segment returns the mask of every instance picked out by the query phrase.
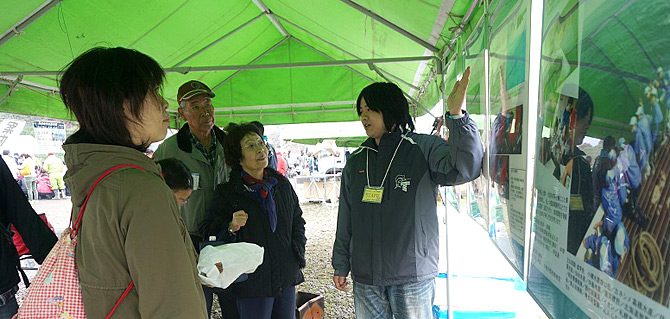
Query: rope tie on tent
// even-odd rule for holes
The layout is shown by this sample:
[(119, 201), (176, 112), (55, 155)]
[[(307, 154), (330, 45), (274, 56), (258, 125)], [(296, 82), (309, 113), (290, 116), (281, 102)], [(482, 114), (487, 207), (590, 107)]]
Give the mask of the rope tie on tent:
[(660, 249), (656, 241), (649, 232), (645, 231), (641, 233), (633, 246), (632, 251), (633, 283), (636, 290), (642, 293), (654, 293), (661, 286), (661, 296), (664, 296), (664, 269), (663, 258), (661, 254)]

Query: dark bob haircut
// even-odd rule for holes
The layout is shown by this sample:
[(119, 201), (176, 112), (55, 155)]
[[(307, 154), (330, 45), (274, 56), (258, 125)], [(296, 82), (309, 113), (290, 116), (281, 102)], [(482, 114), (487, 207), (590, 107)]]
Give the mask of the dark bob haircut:
[(578, 98), (576, 107), (577, 117), (578, 119), (582, 119), (589, 115), (588, 123), (591, 124), (594, 116), (594, 106), (592, 98), (590, 96), (583, 88), (579, 87), (578, 94)]
[(173, 191), (182, 190), (186, 190), (193, 189), (193, 178), (190, 171), (183, 162), (175, 158), (168, 158), (155, 162), (160, 166), (162, 173), (164, 179), (166, 183)]
[(358, 96), (356, 104), (357, 114), (361, 116), (361, 100), (364, 98), (368, 108), (383, 115), (386, 130), (390, 132), (395, 130), (404, 131), (415, 131), (415, 126), (409, 112), (409, 104), (402, 91), (398, 86), (392, 83), (376, 82), (365, 87)]
[[(158, 63), (150, 57), (138, 51), (119, 47), (113, 48), (96, 47), (80, 55), (71, 62), (60, 79), (60, 90), (61, 98), (71, 114), (75, 114), (80, 126), (79, 135), (84, 135), (90, 143), (117, 145), (129, 147), (144, 151), (148, 145), (134, 145), (126, 122), (141, 120), (142, 106), (148, 94), (160, 89), (166, 76)], [(128, 109), (133, 118), (128, 118), (124, 112), (124, 103), (127, 103)]]
[(226, 163), (231, 167), (239, 168), (242, 157), (242, 153), (241, 142), (244, 137), (250, 134), (255, 134), (262, 138), (262, 136), (257, 126), (250, 123), (241, 123), (243, 124), (230, 123), (226, 128), (226, 134), (223, 145)]

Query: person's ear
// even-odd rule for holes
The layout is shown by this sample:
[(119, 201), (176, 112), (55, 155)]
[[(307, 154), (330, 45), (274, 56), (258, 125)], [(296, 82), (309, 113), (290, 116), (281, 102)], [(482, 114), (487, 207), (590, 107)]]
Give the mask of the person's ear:
[(183, 113), (184, 111), (184, 107), (180, 105), (177, 109), (178, 113), (178, 115), (180, 118), (185, 120), (186, 119)]

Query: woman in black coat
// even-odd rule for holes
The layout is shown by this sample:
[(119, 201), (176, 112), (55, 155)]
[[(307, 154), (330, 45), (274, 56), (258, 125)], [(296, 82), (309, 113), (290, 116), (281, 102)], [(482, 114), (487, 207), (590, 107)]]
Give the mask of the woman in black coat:
[(263, 262), (246, 280), (232, 285), (233, 294), (237, 297), (237, 302), (240, 318), (266, 319), (273, 318), (295, 318), (295, 285), (305, 281), (301, 269), (305, 267), (305, 224), (296, 194), (288, 180), (276, 171), (268, 167), (268, 148), (255, 126), (248, 124), (237, 125), (232, 123), (227, 129), (227, 135), (224, 141), (224, 149), (227, 164), (233, 168), (228, 182), (217, 186), (213, 206), (201, 228), (204, 238), (214, 235), (223, 240), (254, 243), (264, 248)]

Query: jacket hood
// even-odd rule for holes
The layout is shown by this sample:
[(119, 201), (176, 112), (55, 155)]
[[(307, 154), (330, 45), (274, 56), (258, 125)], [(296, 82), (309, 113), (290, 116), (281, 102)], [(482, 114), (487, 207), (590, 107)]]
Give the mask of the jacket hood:
[(126, 164), (133, 164), (142, 167), (146, 171), (161, 176), (160, 170), (157, 164), (141, 152), (132, 148), (121, 146), (82, 143), (76, 144), (67, 144), (63, 145), (65, 152), (65, 160), (68, 170), (64, 177), (65, 181), (70, 189), (73, 205), (78, 206), (83, 202), (90, 188), (96, 179), (104, 173), (108, 169), (117, 165)]

